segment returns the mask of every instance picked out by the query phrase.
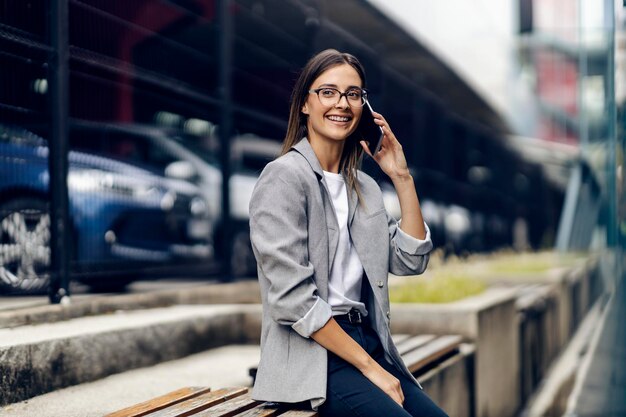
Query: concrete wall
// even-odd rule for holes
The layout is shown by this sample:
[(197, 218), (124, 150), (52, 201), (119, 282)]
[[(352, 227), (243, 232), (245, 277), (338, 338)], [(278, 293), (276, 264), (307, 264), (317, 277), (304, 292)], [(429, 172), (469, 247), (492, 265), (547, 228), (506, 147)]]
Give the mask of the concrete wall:
[(536, 285), (523, 290), (516, 304), (519, 312), (520, 336), (520, 393), (521, 401), (524, 402), (537, 386), (551, 362), (556, 356), (561, 346), (561, 342), (558, 333), (559, 324), (558, 307), (554, 289), (547, 285)]
[(474, 343), (476, 350), (473, 382), (475, 417), (512, 417), (519, 406), (519, 338), (517, 310), (515, 306), (516, 294), (515, 289), (488, 289), (484, 294), (451, 303), (443, 304), (393, 304), (392, 309), (392, 333), (425, 334), (459, 334)]
[[(522, 404), (537, 387), (552, 362), (567, 343), (592, 304), (603, 291), (598, 261), (590, 260), (580, 267), (555, 269), (546, 275), (544, 282), (529, 284), (514, 283), (509, 287), (491, 288), (481, 295), (452, 303), (442, 304), (393, 304), (392, 309), (392, 332), (414, 334), (460, 334), (468, 341), (474, 342), (476, 348), (473, 380), (474, 402), (469, 407), (473, 407), (476, 417), (505, 417), (514, 416)], [(436, 382), (432, 391), (444, 403), (449, 400), (441, 394), (441, 387)]]
[(473, 344), (463, 344), (460, 350), (460, 353), (448, 359), (418, 378), (422, 386), (431, 399), (451, 416), (458, 417), (474, 417), (474, 396), (473, 387), (475, 352), (475, 348)]
[(566, 271), (558, 271), (548, 283), (521, 287), (516, 304), (519, 313), (520, 333), (520, 397), (523, 403), (537, 387), (554, 359), (566, 345), (592, 305), (602, 292), (602, 281), (599, 276), (599, 270), (597, 261), (591, 261), (580, 267)]

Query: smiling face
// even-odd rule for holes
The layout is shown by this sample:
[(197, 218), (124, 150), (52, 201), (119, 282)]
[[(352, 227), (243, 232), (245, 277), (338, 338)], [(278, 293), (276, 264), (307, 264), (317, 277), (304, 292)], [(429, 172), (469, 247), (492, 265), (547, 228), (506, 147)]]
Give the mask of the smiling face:
[[(304, 114), (308, 115), (307, 122), (308, 136), (310, 141), (320, 141), (343, 142), (352, 134), (358, 125), (362, 111), (362, 107), (350, 106), (346, 97), (342, 96), (338, 103), (328, 106), (321, 103), (316, 94), (310, 93), (301, 110)], [(326, 87), (332, 87), (344, 92), (352, 88), (362, 88), (362, 81), (356, 70), (350, 64), (342, 64), (330, 68), (324, 72), (313, 81), (310, 87), (311, 90)]]

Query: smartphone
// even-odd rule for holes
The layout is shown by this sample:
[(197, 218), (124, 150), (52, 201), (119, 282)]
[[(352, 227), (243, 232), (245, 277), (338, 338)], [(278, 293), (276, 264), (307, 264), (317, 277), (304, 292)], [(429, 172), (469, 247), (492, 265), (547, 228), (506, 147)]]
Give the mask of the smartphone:
[(363, 139), (368, 143), (369, 150), (373, 156), (380, 150), (382, 143), (384, 133), (381, 127), (375, 123), (373, 115), (373, 110), (369, 102), (366, 99), (359, 125), (359, 130)]

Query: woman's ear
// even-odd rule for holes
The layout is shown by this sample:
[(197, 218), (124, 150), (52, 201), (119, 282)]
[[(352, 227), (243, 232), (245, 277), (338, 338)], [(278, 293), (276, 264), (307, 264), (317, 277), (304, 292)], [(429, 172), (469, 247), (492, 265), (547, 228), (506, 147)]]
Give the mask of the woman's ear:
[(309, 113), (307, 104), (305, 103), (302, 107), (301, 112), (304, 114), (308, 115)]

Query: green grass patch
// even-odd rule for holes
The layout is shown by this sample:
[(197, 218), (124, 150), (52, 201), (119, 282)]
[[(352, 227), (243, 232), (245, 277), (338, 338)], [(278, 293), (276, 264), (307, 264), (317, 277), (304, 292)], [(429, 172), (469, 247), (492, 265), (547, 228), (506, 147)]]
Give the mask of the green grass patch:
[(496, 274), (513, 275), (539, 273), (544, 273), (554, 268), (565, 267), (573, 267), (586, 258), (586, 255), (574, 253), (561, 254), (554, 252), (539, 252), (537, 253), (507, 254), (496, 255), (486, 259), (487, 265), (490, 272)]
[(444, 259), (440, 251), (436, 251), (431, 254), (431, 260), (427, 270), (421, 277), (397, 278), (393, 280), (390, 289), (390, 297), (392, 302), (405, 303), (444, 303), (458, 300), (481, 293), (490, 285), (494, 284), (505, 285), (516, 285), (524, 283), (541, 282), (546, 282), (551, 272), (556, 268), (562, 268), (569, 269), (581, 264), (589, 257), (589, 253), (571, 253), (563, 254), (553, 251), (519, 253), (512, 251), (504, 251), (488, 254), (474, 254), (464, 258), (452, 257)]
[(481, 280), (458, 275), (447, 275), (439, 273), (429, 277), (420, 278), (416, 277), (411, 280), (399, 285), (390, 288), (390, 296), (391, 302), (404, 303), (445, 303), (454, 301), (482, 293), (486, 289), (486, 284)]

